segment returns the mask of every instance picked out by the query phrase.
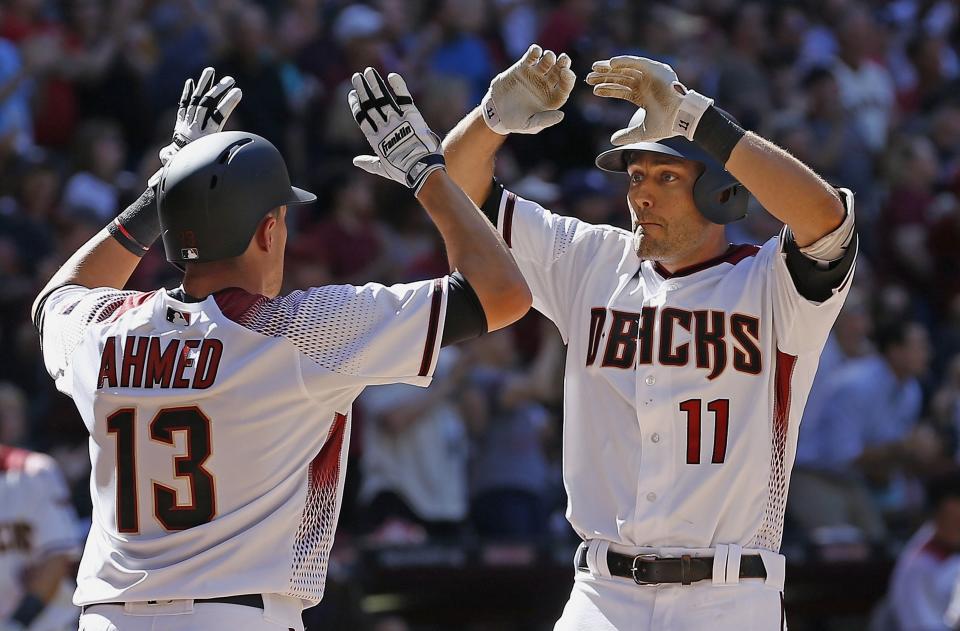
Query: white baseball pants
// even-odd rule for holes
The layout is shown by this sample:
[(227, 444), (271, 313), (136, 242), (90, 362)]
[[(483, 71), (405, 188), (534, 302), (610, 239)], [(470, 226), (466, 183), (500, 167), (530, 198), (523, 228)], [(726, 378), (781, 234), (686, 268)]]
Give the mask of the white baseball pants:
[(95, 605), (88, 606), (80, 617), (79, 631), (288, 631), (304, 631), (301, 616), (302, 607), (298, 600), (264, 594), (264, 609), (235, 604), (195, 602), (191, 600), (162, 601), (156, 605), (143, 602)]
[[(715, 556), (715, 564), (727, 554), (727, 546), (706, 550), (660, 550), (624, 548), (595, 540), (589, 542), (587, 561), (590, 572), (576, 571), (575, 583), (562, 615), (553, 631), (710, 631), (787, 631), (782, 598), (784, 565), (783, 556), (767, 552), (763, 554), (768, 579), (737, 579), (732, 583), (720, 584), (708, 580), (684, 586), (679, 584), (638, 585), (632, 579), (610, 576), (604, 560), (608, 546), (623, 554), (641, 554)], [(736, 554), (740, 553), (739, 547), (731, 546)]]

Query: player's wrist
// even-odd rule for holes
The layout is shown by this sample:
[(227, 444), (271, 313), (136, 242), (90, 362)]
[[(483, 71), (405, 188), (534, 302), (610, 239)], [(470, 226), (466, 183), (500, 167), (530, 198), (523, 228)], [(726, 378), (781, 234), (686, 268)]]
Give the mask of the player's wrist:
[(745, 130), (711, 104), (703, 112), (698, 122), (692, 140), (721, 164), (726, 164), (735, 146), (745, 134)]
[(482, 99), (480, 106), (480, 114), (489, 129), (496, 134), (503, 136), (508, 136), (511, 132), (505, 125), (501, 116), (501, 112), (494, 100), (491, 87)]
[(430, 166), (422, 173), (417, 183), (412, 187), (415, 197), (422, 202), (430, 199), (437, 193), (448, 179), (445, 163), (441, 162)]
[(106, 227), (108, 231), (123, 247), (136, 256), (143, 256), (160, 236), (161, 230), (156, 203), (156, 195), (153, 187), (148, 187), (140, 197), (129, 206)]

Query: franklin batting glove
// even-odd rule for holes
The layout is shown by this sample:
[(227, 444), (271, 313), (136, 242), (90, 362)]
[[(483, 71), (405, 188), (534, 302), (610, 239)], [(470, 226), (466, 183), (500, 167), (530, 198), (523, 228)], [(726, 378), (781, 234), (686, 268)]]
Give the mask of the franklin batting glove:
[(375, 69), (369, 67), (361, 74), (356, 72), (352, 78), (353, 89), (348, 96), (348, 102), (354, 117), (376, 155), (360, 155), (353, 158), (353, 164), (366, 171), (402, 183), (417, 193), (428, 175), (435, 170), (445, 168), (439, 137), (432, 132), (415, 106), (403, 78), (395, 73), (388, 74), (386, 83)]
[(571, 60), (565, 53), (557, 57), (553, 51), (543, 51), (539, 45), (533, 44), (521, 59), (506, 70), (495, 77), (481, 103), (481, 108), (485, 122), (495, 132), (502, 135), (513, 133), (534, 134), (561, 121), (564, 115), (559, 109), (565, 104), (575, 83), (575, 74), (570, 68)]

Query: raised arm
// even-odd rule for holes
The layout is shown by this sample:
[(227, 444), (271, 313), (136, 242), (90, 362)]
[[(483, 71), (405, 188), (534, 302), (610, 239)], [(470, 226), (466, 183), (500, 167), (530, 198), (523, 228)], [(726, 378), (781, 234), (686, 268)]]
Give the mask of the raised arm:
[(805, 247), (837, 229), (845, 217), (844, 207), (837, 192), (807, 166), (772, 143), (753, 133), (745, 131), (714, 108), (712, 100), (682, 86), (671, 66), (641, 57), (622, 56), (596, 62), (586, 80), (599, 96), (625, 99), (644, 109), (646, 115), (630, 127), (617, 131), (611, 139), (615, 145), (657, 140), (680, 135), (694, 141), (716, 158), (745, 186), (770, 213), (790, 227), (798, 246)]
[[(65, 285), (74, 284), (90, 287), (103, 287), (122, 288), (127, 282), (141, 259), (161, 233), (152, 178), (150, 185), (141, 196), (106, 227), (95, 235), (76, 251), (53, 276), (35, 300), (32, 309), (32, 318), (37, 322), (37, 311), (52, 290)], [(186, 81), (180, 100), (176, 125), (171, 143), (160, 151), (161, 160), (165, 165), (181, 147), (201, 137), (220, 131), (243, 95), (232, 77), (226, 76), (214, 85), (214, 69), (207, 67), (197, 82), (192, 79)]]
[(353, 76), (354, 89), (347, 98), (354, 116), (376, 155), (356, 156), (353, 164), (367, 171), (411, 187), (444, 238), (451, 270), (457, 270), (467, 279), (482, 307), (488, 331), (504, 327), (524, 316), (532, 302), (530, 291), (501, 237), (475, 204), (447, 174), (439, 139), (429, 128), (416, 108), (402, 77), (391, 73), (385, 82), (376, 70), (368, 67), (363, 74), (357, 73)]
[(575, 76), (570, 67), (571, 60), (565, 53), (557, 57), (553, 51), (544, 51), (534, 43), (520, 60), (494, 78), (480, 106), (473, 110), (450, 131), (442, 144), (449, 174), (476, 204), (481, 205), (489, 194), (494, 170), (494, 156), (510, 133), (534, 134), (561, 121), (564, 113), (558, 110), (566, 101), (575, 82)]

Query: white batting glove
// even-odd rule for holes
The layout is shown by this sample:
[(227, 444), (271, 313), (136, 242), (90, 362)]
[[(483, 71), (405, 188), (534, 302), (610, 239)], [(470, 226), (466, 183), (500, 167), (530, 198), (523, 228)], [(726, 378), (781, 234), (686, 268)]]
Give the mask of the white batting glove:
[(593, 71), (586, 78), (586, 82), (594, 87), (593, 92), (598, 96), (624, 99), (640, 107), (643, 111), (632, 118), (628, 127), (619, 130), (611, 136), (611, 142), (617, 146), (637, 142), (647, 141), (651, 142), (679, 135), (692, 141), (700, 119), (713, 100), (685, 87), (678, 79), (677, 74), (669, 65), (646, 58), (633, 56), (618, 56), (605, 61), (595, 62), (592, 67)]
[(386, 83), (375, 69), (369, 67), (361, 74), (356, 72), (352, 77), (353, 90), (348, 94), (348, 102), (354, 117), (376, 155), (359, 155), (352, 160), (354, 165), (368, 172), (402, 183), (418, 193), (421, 185), (432, 171), (445, 168), (439, 136), (432, 132), (415, 106), (403, 78), (395, 73), (388, 74)]
[(559, 109), (567, 100), (575, 83), (575, 73), (570, 69), (571, 59), (564, 53), (557, 57), (552, 50), (543, 51), (539, 45), (533, 44), (520, 60), (494, 78), (480, 105), (484, 119), (491, 130), (502, 135), (513, 133), (534, 134), (561, 121), (564, 115)]
[(206, 67), (197, 82), (192, 79), (186, 80), (180, 100), (172, 142), (160, 150), (159, 155), (161, 161), (165, 166), (180, 148), (189, 143), (222, 130), (227, 120), (242, 98), (242, 91), (235, 87), (235, 79), (227, 75), (214, 85), (215, 72), (212, 67)]

